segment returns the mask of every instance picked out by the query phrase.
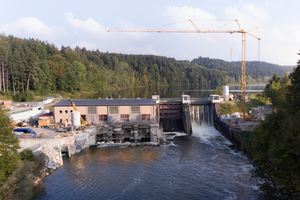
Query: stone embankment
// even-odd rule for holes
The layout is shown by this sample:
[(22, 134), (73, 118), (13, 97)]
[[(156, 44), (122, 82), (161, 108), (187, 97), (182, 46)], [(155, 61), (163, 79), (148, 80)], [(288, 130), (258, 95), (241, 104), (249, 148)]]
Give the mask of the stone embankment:
[(91, 128), (93, 129), (88, 129), (83, 132), (77, 132), (77, 134), (73, 133), (67, 135), (69, 136), (55, 138), (60, 140), (55, 144), (48, 142), (53, 139), (51, 138), (48, 139), (49, 141), (41, 141), (40, 139), (40, 143), (35, 145), (31, 147), (35, 156), (45, 156), (45, 163), (44, 167), (36, 177), (34, 177), (36, 185), (45, 177), (63, 165), (62, 152), (66, 152), (69, 157), (73, 154), (80, 152), (85, 148), (89, 147), (89, 140), (93, 145), (95, 133), (99, 130), (96, 128)]
[(45, 145), (39, 148), (34, 151), (34, 155), (38, 156), (42, 154), (45, 156), (45, 166), (43, 171), (50, 173), (54, 171), (62, 165), (63, 165), (63, 163), (61, 151), (59, 148), (52, 147), (47, 145)]

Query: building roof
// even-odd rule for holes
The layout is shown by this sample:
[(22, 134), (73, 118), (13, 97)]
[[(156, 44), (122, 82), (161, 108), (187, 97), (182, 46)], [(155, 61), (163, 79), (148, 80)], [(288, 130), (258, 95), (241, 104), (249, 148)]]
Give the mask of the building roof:
[(53, 112), (51, 112), (37, 116), (40, 117), (48, 117), (49, 115), (49, 117), (52, 116), (53, 116)]
[[(126, 106), (145, 105), (156, 105), (156, 101), (151, 99), (111, 99), (109, 100), (72, 100), (73, 103), (77, 106)], [(54, 105), (53, 106), (53, 107), (64, 106), (71, 106), (70, 101), (68, 100), (64, 100)]]

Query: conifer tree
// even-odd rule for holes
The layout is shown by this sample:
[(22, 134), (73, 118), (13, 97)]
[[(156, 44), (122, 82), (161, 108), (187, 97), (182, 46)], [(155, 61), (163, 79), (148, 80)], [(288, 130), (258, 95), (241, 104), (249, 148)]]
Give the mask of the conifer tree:
[(1, 153), (0, 162), (0, 186), (5, 179), (6, 179), (6, 177), (12, 173), (18, 164), (20, 160), (19, 154), (17, 150), (20, 148), (19, 145), (19, 141), (15, 134), (13, 132), (13, 127), (10, 119), (6, 114), (0, 105), (0, 155)]

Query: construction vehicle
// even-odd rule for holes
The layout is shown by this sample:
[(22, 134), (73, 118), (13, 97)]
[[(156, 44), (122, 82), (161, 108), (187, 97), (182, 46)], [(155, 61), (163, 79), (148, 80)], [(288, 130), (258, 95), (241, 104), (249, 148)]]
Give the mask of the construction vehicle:
[[(81, 123), (80, 127), (90, 126), (92, 124), (90, 122), (86, 122), (82, 117), (81, 115), (80, 117)], [(73, 103), (69, 97), (68, 99), (73, 107), (74, 109), (75, 110), (79, 112), (79, 111), (76, 106), (74, 102)]]
[(22, 120), (22, 121), (17, 123), (17, 126), (20, 127), (27, 127), (27, 123), (26, 120)]
[[(217, 28), (210, 30), (200, 30), (191, 19), (187, 20), (193, 25), (196, 30), (172, 30), (164, 29), (164, 24), (161, 29), (149, 29), (139, 30), (135, 29), (127, 30), (108, 30), (108, 32), (145, 32), (152, 33), (150, 32), (163, 33), (231, 33), (229, 34), (237, 33), (241, 33), (242, 35), (242, 57), (241, 64), (242, 62), (241, 71), (241, 110), (244, 120), (246, 117), (245, 99), (246, 83), (246, 36), (247, 34), (255, 38), (259, 41), (261, 40), (259, 36), (258, 35), (258, 27), (249, 24), (244, 22), (242, 23), (250, 25), (251, 29), (250, 27), (248, 30), (243, 29), (240, 25), (240, 21), (236, 19), (232, 20), (228, 23)], [(219, 29), (225, 27), (234, 22), (237, 24), (238, 29), (236, 30)], [(257, 30), (257, 35), (252, 34), (253, 30)], [(230, 50), (232, 53), (232, 48)]]

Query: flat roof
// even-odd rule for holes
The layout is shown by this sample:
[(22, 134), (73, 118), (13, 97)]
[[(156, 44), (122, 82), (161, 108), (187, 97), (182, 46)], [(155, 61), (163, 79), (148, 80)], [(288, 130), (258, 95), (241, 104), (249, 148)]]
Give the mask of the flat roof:
[[(70, 100), (77, 106), (123, 106), (148, 105), (156, 105), (156, 100), (148, 99), (112, 99), (108, 100)], [(63, 106), (71, 106), (70, 101), (68, 100), (64, 100), (52, 106), (54, 107)]]

